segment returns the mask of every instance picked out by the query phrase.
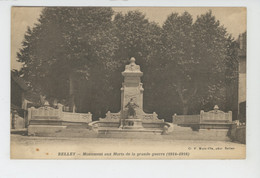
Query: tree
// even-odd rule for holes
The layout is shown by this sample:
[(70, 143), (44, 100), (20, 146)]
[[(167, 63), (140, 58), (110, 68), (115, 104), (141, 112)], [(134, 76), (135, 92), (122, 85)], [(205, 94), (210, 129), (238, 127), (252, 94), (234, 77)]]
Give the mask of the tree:
[(170, 92), (166, 92), (171, 94), (171, 96), (174, 96), (176, 91), (180, 102), (179, 103), (182, 107), (182, 113), (187, 114), (190, 101), (197, 92), (197, 85), (196, 78), (193, 76), (197, 69), (198, 61), (193, 57), (194, 47), (192, 22), (193, 20), (190, 14), (185, 12), (181, 15), (176, 14), (178, 13), (171, 14), (163, 24), (163, 30), (162, 39), (163, 43), (162, 58), (163, 64), (161, 73), (162, 71), (165, 80), (165, 85)]
[[(228, 55), (228, 49), (232, 52), (232, 46), (228, 46), (228, 36), (224, 27), (220, 25), (219, 21), (212, 15), (211, 11), (210, 11), (200, 16), (198, 16), (194, 24), (191, 15), (185, 11), (182, 15), (174, 14), (169, 15), (163, 26), (163, 31), (162, 35), (163, 47), (162, 60), (164, 65), (162, 66), (161, 71), (165, 79), (169, 79), (163, 86), (167, 86), (164, 90), (172, 96), (176, 98), (175, 102), (179, 103), (182, 114), (197, 113), (202, 109), (209, 110), (216, 104), (220, 105), (222, 109), (225, 105), (227, 99), (226, 94), (226, 84), (227, 71), (235, 71), (233, 65), (227, 65), (227, 58), (233, 55)], [(167, 99), (166, 96), (163, 97)]]
[(198, 106), (206, 109), (213, 108), (214, 104), (218, 104), (222, 109), (225, 104), (226, 100), (226, 90), (225, 75), (227, 68), (226, 60), (228, 54), (227, 47), (227, 43), (228, 35), (225, 28), (221, 26), (219, 21), (215, 19), (211, 11), (210, 11), (200, 16), (199, 16), (193, 26), (194, 31), (194, 35), (195, 49), (194, 56), (199, 62), (197, 70), (199, 71), (198, 76), (198, 82), (200, 86), (197, 95), (196, 100), (199, 101)]
[[(23, 44), (22, 48), (18, 54), (18, 61), (24, 63), (23, 67), (21, 71), (24, 79), (29, 82), (32, 87), (40, 93), (44, 93), (49, 97), (55, 97), (61, 100), (64, 99), (68, 100), (69, 96), (69, 89), (73, 88), (75, 92), (73, 97), (84, 98), (85, 102), (93, 99), (87, 97), (96, 97), (95, 95), (102, 97), (106, 96), (105, 92), (96, 89), (97, 86), (106, 88), (106, 72), (100, 72), (110, 70), (111, 66), (109, 65), (115, 50), (117, 43), (112, 32), (112, 18), (113, 12), (111, 8), (96, 7), (80, 8), (64, 7), (56, 8), (48, 7), (43, 10), (36, 26), (32, 29), (28, 28)], [(84, 88), (86, 85), (90, 86), (88, 96), (84, 96), (79, 90)], [(95, 110), (98, 106), (92, 106), (89, 102), (86, 108)], [(79, 81), (76, 86), (75, 78)]]

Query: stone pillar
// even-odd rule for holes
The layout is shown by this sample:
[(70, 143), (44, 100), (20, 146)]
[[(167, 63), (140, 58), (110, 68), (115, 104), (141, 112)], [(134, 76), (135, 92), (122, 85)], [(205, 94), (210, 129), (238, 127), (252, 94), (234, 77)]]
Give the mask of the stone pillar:
[[(130, 60), (130, 64), (125, 66), (125, 71), (121, 73), (124, 77), (124, 83), (121, 85), (123, 85), (121, 89), (121, 112), (124, 112), (125, 108), (125, 107), (132, 98), (134, 102), (134, 103), (138, 105), (138, 106), (136, 109), (136, 115), (142, 115), (143, 113), (143, 92), (144, 90), (142, 86), (143, 85), (141, 82), (141, 77), (143, 74), (140, 70), (140, 66), (135, 64), (135, 58), (131, 58)], [(124, 113), (121, 114), (124, 115)]]
[(32, 115), (32, 110), (35, 108), (33, 107), (29, 108), (28, 109), (28, 117), (26, 125), (27, 123), (27, 126), (29, 126)]
[[(120, 128), (137, 129), (141, 129), (143, 128), (142, 123), (142, 117), (144, 113), (143, 110), (143, 93), (144, 89), (143, 89), (141, 81), (141, 77), (143, 74), (140, 70), (140, 66), (135, 64), (135, 58), (132, 57), (130, 60), (130, 64), (125, 66), (125, 70), (122, 74), (124, 78), (124, 82), (122, 83), (121, 94), (121, 111), (120, 116), (121, 114), (120, 121)], [(128, 111), (126, 107), (130, 101), (134, 103), (135, 107), (134, 109), (136, 113), (136, 117), (128, 118)]]

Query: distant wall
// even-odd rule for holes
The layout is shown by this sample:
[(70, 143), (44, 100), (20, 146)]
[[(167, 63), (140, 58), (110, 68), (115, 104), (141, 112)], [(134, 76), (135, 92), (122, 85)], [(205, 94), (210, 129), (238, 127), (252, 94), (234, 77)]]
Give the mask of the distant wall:
[(200, 115), (180, 115), (175, 114), (172, 118), (173, 118), (173, 124), (183, 125), (198, 124), (200, 123)]
[(246, 74), (244, 73), (240, 73), (239, 76), (239, 103), (246, 101)]
[(241, 126), (233, 125), (231, 129), (230, 137), (232, 140), (233, 141), (237, 141), (241, 143), (246, 144), (246, 127), (245, 125)]

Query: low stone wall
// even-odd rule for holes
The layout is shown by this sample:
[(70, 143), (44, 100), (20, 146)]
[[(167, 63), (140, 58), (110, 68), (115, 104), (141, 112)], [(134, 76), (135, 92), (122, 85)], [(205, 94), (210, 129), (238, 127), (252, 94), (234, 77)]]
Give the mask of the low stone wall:
[(66, 126), (56, 125), (29, 125), (28, 128), (28, 135), (35, 136), (42, 136), (47, 137), (45, 136), (51, 137), (56, 136), (58, 132), (59, 133), (66, 129)]
[(200, 115), (180, 115), (174, 114), (173, 119), (173, 124), (182, 125), (198, 124), (200, 123)]
[(89, 111), (89, 113), (74, 113), (66, 112), (62, 112), (61, 119), (62, 121), (69, 122), (75, 122), (88, 123), (92, 122), (92, 115)]
[(92, 122), (92, 114), (90, 113), (77, 113), (63, 112), (61, 108), (59, 109), (55, 109), (47, 106), (47, 107), (34, 108), (34, 107), (28, 109), (28, 124), (30, 124), (30, 122), (37, 121), (58, 121), (56, 120), (63, 122), (73, 122), (78, 123), (82, 122), (83, 123), (87, 123)]
[(142, 124), (144, 128), (151, 128), (164, 129), (162, 128), (166, 125), (165, 124), (164, 122), (158, 122), (156, 123), (150, 122), (151, 123), (147, 122), (143, 122)]
[(173, 124), (180, 126), (189, 127), (190, 127), (194, 130), (205, 129), (229, 129), (232, 124), (232, 112), (230, 111), (226, 113), (220, 110), (219, 109), (217, 105), (214, 108), (214, 110), (207, 112), (203, 112), (205, 111), (201, 110), (200, 115), (180, 115), (174, 114), (173, 119)]
[(58, 133), (64, 131), (67, 127), (71, 125), (74, 126), (82, 126), (87, 127), (86, 124), (92, 122), (92, 114), (90, 113), (75, 113), (63, 112), (61, 108), (57, 109), (47, 106), (43, 106), (45, 107), (35, 108), (33, 107), (28, 109), (28, 135), (47, 136), (54, 136)]
[[(118, 128), (119, 128), (120, 124), (120, 121), (112, 120), (108, 120), (110, 121), (106, 120), (107, 121), (100, 120), (101, 121), (97, 121), (96, 123), (96, 125), (97, 123), (99, 128), (103, 127)], [(143, 127), (146, 128), (154, 128), (163, 129), (164, 125), (165, 127), (165, 122), (149, 122), (145, 121), (147, 122), (142, 122)]]
[(203, 109), (200, 113), (200, 123), (213, 123), (211, 122), (217, 123), (215, 122), (222, 123), (231, 123), (232, 121), (232, 112), (230, 111), (226, 113), (218, 109), (219, 108), (215, 106), (214, 110), (208, 112), (204, 112)]
[(120, 126), (120, 122), (119, 121), (117, 122), (109, 121), (111, 122), (107, 121), (103, 122), (105, 121), (98, 121), (98, 126), (101, 127), (113, 127), (118, 128)]
[(21, 117), (16, 114), (12, 115), (11, 116), (11, 120), (10, 118), (11, 124), (10, 122), (11, 128), (11, 129), (15, 129), (17, 130), (21, 129), (25, 129), (25, 119)]

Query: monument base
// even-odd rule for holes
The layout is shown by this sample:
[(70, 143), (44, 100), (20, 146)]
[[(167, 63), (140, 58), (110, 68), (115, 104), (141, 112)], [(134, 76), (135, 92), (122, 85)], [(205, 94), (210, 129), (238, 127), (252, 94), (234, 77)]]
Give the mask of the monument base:
[(67, 127), (68, 126), (52, 125), (29, 125), (28, 128), (28, 135), (37, 136), (55, 136), (57, 133), (62, 131), (66, 129)]
[(103, 128), (98, 130), (98, 137), (105, 138), (130, 138), (134, 139), (135, 138), (139, 139), (146, 138), (154, 138), (155, 136), (158, 137), (158, 136), (160, 137), (162, 133), (162, 130), (152, 129), (137, 129), (129, 128), (131, 129), (123, 128), (125, 129), (121, 128)]
[(140, 119), (125, 119), (125, 123), (124, 124), (123, 129), (143, 129), (142, 122), (142, 120)]

